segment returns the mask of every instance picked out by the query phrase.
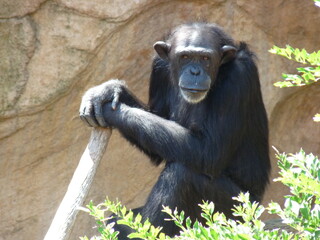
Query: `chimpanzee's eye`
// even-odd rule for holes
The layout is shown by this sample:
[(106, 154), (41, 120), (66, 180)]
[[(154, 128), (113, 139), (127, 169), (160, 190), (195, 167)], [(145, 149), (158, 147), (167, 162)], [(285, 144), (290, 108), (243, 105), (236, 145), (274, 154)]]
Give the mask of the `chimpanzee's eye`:
[(189, 59), (189, 56), (185, 54), (180, 57), (183, 59)]
[(201, 57), (204, 59), (202, 60), (208, 61), (209, 59), (209, 57), (205, 56)]

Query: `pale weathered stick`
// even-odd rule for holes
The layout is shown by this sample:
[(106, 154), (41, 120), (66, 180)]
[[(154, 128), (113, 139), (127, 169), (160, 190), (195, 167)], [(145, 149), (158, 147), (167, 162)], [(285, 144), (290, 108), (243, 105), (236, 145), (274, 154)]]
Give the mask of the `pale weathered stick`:
[(66, 193), (56, 213), (44, 240), (66, 240), (70, 232), (78, 212), (78, 208), (82, 205), (90, 188), (99, 163), (106, 149), (111, 133), (111, 129), (94, 128), (92, 131), (90, 139), (86, 149), (82, 156), (69, 185)]

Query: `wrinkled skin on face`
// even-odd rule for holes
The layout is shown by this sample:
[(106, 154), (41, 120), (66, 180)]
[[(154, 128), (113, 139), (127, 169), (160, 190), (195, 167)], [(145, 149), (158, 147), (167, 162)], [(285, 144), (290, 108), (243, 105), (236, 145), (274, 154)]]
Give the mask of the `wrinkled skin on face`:
[(204, 99), (215, 81), (220, 66), (233, 58), (235, 54), (236, 50), (233, 46), (226, 45), (220, 46), (218, 33), (214, 32), (208, 27), (197, 28), (193, 26), (183, 26), (176, 30), (166, 42), (160, 41), (155, 43), (154, 47), (159, 56), (163, 59), (169, 61), (171, 70), (172, 78), (175, 84), (179, 85), (180, 92), (185, 100), (190, 103), (198, 103)]

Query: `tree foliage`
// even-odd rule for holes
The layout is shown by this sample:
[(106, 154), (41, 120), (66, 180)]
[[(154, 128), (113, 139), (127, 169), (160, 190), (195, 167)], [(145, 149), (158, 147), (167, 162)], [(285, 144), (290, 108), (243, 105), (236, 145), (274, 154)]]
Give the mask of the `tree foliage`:
[[(95, 218), (100, 236), (95, 236), (90, 240), (117, 240), (118, 232), (113, 230), (114, 223), (107, 224), (106, 221), (110, 219), (107, 215), (113, 213), (121, 219), (116, 222), (130, 227), (136, 231), (128, 236), (131, 238), (140, 238), (148, 240), (215, 240), (224, 239), (243, 240), (262, 239), (287, 240), (291, 239), (298, 240), (313, 240), (320, 239), (320, 163), (318, 158), (312, 154), (306, 154), (302, 149), (299, 153), (293, 154), (277, 153), (280, 176), (276, 181), (279, 181), (290, 188), (290, 195), (286, 196), (285, 204), (283, 208), (277, 203), (271, 202), (266, 209), (257, 203), (251, 203), (249, 200), (249, 193), (242, 193), (234, 199), (240, 203), (233, 210), (235, 216), (240, 217), (241, 221), (237, 220), (227, 219), (223, 213), (214, 212), (214, 204), (211, 202), (204, 202), (199, 205), (202, 210), (202, 222), (198, 221), (192, 222), (189, 217), (185, 216), (184, 212), (179, 212), (164, 206), (163, 211), (168, 214), (168, 221), (173, 221), (181, 229), (180, 234), (174, 237), (170, 237), (161, 232), (161, 227), (155, 227), (147, 220), (142, 223), (140, 214), (134, 216), (131, 210), (128, 210), (118, 202), (113, 202), (107, 199), (104, 203), (95, 206), (91, 201), (86, 210)], [(282, 223), (289, 225), (294, 230), (291, 232), (278, 228), (270, 230), (265, 228), (265, 223), (259, 219), (261, 215), (267, 209), (269, 213), (276, 214), (282, 219)], [(89, 238), (83, 236), (82, 240), (88, 240)]]

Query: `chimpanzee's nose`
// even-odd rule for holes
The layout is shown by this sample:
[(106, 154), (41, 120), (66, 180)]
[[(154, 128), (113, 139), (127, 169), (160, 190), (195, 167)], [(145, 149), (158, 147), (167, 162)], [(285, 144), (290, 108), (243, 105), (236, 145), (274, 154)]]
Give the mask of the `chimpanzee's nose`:
[(200, 74), (200, 70), (199, 67), (193, 66), (190, 68), (190, 72), (191, 74), (196, 76)]

